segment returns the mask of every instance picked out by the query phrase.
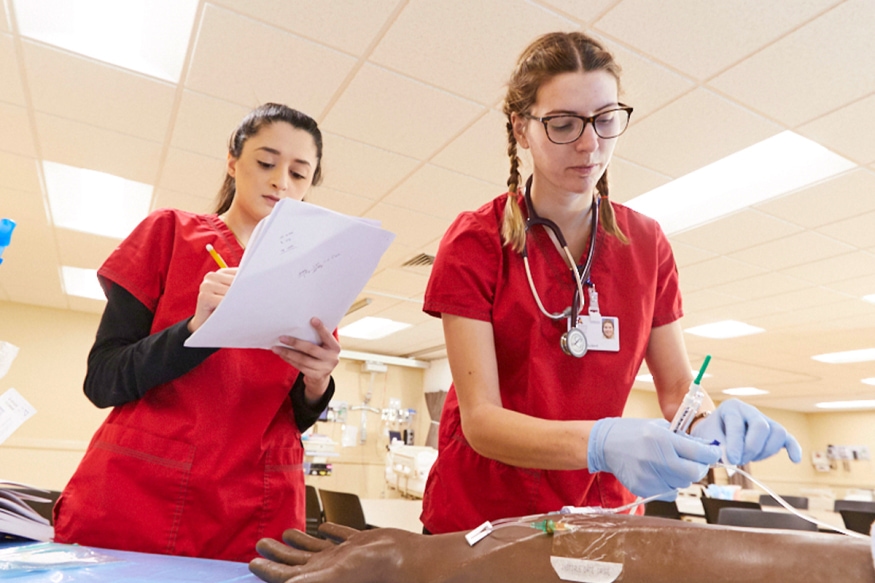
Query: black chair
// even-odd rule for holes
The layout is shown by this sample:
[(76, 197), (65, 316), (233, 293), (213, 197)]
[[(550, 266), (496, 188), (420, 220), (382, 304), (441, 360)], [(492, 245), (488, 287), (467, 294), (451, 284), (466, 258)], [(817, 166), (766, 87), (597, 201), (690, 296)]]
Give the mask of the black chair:
[(842, 510), (850, 510), (868, 512), (875, 512), (875, 502), (852, 500), (835, 500), (834, 505), (834, 511), (838, 513)]
[(373, 527), (367, 524), (364, 516), (364, 512), (359, 498), (356, 494), (319, 489), (318, 491), (322, 506), (325, 521), (348, 526), (360, 530), (365, 530)]
[(875, 512), (869, 512), (860, 510), (840, 509), (840, 513), (846, 528), (851, 531), (869, 535), (871, 527), (875, 519)]
[(706, 520), (710, 524), (718, 524), (718, 520), (721, 509), (729, 507), (736, 508), (743, 508), (761, 510), (760, 504), (756, 502), (752, 502), (735, 500), (727, 500), (707, 497), (703, 496), (701, 500)]
[(746, 508), (725, 507), (718, 512), (718, 524), (732, 526), (812, 531), (817, 532), (817, 525), (798, 516), (789, 513), (768, 511)]
[(318, 526), (325, 521), (317, 490), (313, 485), (306, 485), (306, 533), (312, 536), (318, 536)]
[[(797, 496), (789, 496), (781, 495), (781, 498), (785, 501), (792, 507), (798, 509), (803, 509), (807, 510), (809, 507), (809, 500), (807, 497)], [(759, 499), (760, 506), (781, 506), (777, 500), (770, 495), (766, 494), (762, 494)]]
[(677, 505), (674, 501), (667, 501), (656, 500), (645, 503), (645, 515), (650, 516), (655, 516), (680, 520), (681, 518)]

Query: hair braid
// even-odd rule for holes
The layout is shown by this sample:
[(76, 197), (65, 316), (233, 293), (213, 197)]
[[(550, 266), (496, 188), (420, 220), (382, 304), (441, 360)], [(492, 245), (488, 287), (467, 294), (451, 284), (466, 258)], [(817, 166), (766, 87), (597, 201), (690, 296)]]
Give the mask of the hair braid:
[(517, 152), (517, 143), (513, 131), (513, 126), (509, 120), (507, 124), (508, 145), (507, 152), (510, 162), (510, 174), (507, 182), (508, 188), (508, 193), (501, 231), (503, 241), (505, 245), (509, 245), (515, 252), (521, 252), (525, 244), (525, 222), (519, 207), (516, 195), (519, 191), (521, 178), (519, 171), (520, 162)]

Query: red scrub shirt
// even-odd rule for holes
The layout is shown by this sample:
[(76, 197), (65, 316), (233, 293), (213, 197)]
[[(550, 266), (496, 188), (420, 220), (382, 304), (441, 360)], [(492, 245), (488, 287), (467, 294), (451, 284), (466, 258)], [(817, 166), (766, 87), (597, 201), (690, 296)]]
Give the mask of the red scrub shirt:
[[(143, 398), (114, 408), (95, 434), (77, 470), (61, 496), (56, 509), (55, 541), (127, 550), (243, 561), (256, 557), (255, 544), (262, 537), (280, 538), (284, 529), (305, 527), (303, 451), (288, 392), (300, 372), (269, 351), (253, 349), (220, 349), (183, 376), (148, 391)], [(210, 242), (231, 266), (238, 266), (243, 250), (229, 229), (218, 217), (163, 209), (152, 214), (117, 248), (98, 271), (102, 279), (125, 288), (154, 313), (153, 334), (194, 315), (199, 287), (205, 274), (218, 268), (204, 247)]]
[[(502, 243), (499, 232), (507, 197), (506, 193), (475, 211), (461, 214), (443, 237), (425, 295), (424, 310), (433, 316), (448, 313), (493, 324), (502, 405), (506, 408), (546, 420), (591, 420), (621, 416), (635, 377), (645, 356), (651, 328), (671, 323), (682, 316), (677, 271), (669, 243), (656, 222), (621, 205), (613, 205), (618, 225), (630, 240), (628, 245), (598, 229), (591, 279), (597, 289), (601, 316), (618, 317), (619, 352), (588, 351), (581, 359), (568, 356), (560, 348), (560, 336), (568, 329), (566, 320), (553, 321), (541, 313), (530, 290), (521, 256)], [(557, 511), (564, 505), (617, 507), (635, 499), (610, 473), (591, 474), (586, 470), (541, 470), (511, 466), (477, 454), (468, 443), (463, 432), (455, 387), (451, 387), (442, 412), (439, 434), (439, 454), (427, 481), (421, 519), (428, 531), (438, 533), (472, 529), (487, 520)], [(527, 244), (532, 276), (547, 311), (560, 312), (570, 305), (575, 290), (572, 275), (542, 227), (535, 227), (528, 233)]]

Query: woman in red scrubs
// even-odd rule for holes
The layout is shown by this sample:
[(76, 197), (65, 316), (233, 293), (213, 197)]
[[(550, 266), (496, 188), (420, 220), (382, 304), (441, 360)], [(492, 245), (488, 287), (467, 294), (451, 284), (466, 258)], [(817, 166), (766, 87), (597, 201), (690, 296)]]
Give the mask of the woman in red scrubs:
[[(640, 495), (673, 498), (675, 489), (700, 479), (722, 455), (714, 440), (726, 446), (728, 462), (739, 464), (773, 455), (785, 446), (794, 462), (802, 459), (798, 443), (782, 427), (749, 406), (733, 399), (716, 408), (706, 395), (691, 431), (699, 440), (670, 431), (667, 419), (672, 419), (693, 380), (680, 325), (682, 310), (678, 275), (669, 242), (656, 222), (608, 199), (607, 170), (618, 139), (627, 128), (633, 110), (619, 101), (619, 68), (610, 53), (584, 33), (552, 33), (536, 39), (520, 57), (509, 82), (504, 106), (510, 163), (509, 191), (474, 211), (461, 213), (442, 239), (425, 296), (424, 311), (442, 319), (453, 382), (441, 415), (438, 457), (425, 489), (422, 518), (426, 531), (441, 533), (471, 529), (488, 520), (556, 511), (565, 505), (618, 507)], [(646, 358), (665, 420), (626, 419), (621, 417), (637, 371)], [(518, 148), (530, 151), (534, 173), (523, 183)], [(614, 325), (610, 339), (601, 332), (605, 317)]]
[[(301, 433), (314, 423), (334, 392), (331, 374), (339, 360), (340, 345), (330, 331), (315, 317), (311, 322), (321, 340), (319, 345), (290, 337), (280, 339), (289, 347), (270, 350), (185, 348), (183, 343), (211, 314), (228, 290), (254, 227), (285, 196), (299, 200), (321, 179), (322, 136), (314, 119), (283, 105), (266, 104), (251, 112), (231, 136), (226, 177), (214, 215), (166, 209), (153, 212), (121, 243), (97, 272), (108, 300), (89, 359), (84, 391), (97, 407), (114, 407), (94, 436), (79, 467), (55, 506), (55, 541), (100, 547), (241, 561), (255, 557), (255, 541), (265, 536), (279, 536), (285, 528), (305, 526), (305, 495)], [(219, 268), (205, 248), (210, 243), (231, 268)]]

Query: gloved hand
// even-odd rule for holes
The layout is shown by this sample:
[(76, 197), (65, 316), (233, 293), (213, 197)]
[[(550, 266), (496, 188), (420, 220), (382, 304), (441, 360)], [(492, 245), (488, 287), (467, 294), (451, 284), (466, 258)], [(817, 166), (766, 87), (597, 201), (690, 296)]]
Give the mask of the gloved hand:
[(716, 441), (725, 446), (726, 458), (724, 462), (734, 465), (740, 465), (767, 458), (779, 452), (782, 448), (786, 448), (788, 455), (793, 462), (800, 463), (802, 456), (801, 447), (794, 437), (788, 433), (784, 427), (767, 417), (754, 407), (736, 399), (725, 400), (712, 414), (692, 426), (691, 435), (710, 443)]
[(623, 485), (636, 495), (643, 497), (665, 494), (661, 499), (669, 501), (677, 497), (676, 489), (686, 487), (704, 477), (710, 466), (719, 460), (721, 453), (718, 447), (701, 442), (686, 435), (671, 432), (667, 421), (654, 419), (604, 418), (595, 423), (590, 434), (588, 448), (588, 468), (591, 473), (605, 471), (614, 474)]

